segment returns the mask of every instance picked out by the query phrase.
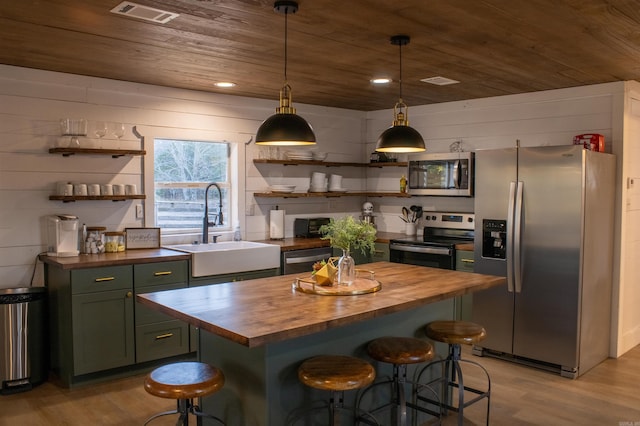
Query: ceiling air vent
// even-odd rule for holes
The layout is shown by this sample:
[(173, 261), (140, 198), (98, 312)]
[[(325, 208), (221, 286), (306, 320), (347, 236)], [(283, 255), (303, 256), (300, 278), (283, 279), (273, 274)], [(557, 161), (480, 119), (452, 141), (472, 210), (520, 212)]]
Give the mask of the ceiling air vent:
[(441, 76), (437, 76), (435, 77), (434, 77), (422, 79), (420, 81), (431, 84), (443, 86), (445, 85), (456, 84), (460, 82), (458, 81)]
[(162, 24), (166, 23), (178, 17), (179, 14), (149, 7), (126, 1), (121, 3), (112, 9), (111, 10), (112, 13), (118, 14)]

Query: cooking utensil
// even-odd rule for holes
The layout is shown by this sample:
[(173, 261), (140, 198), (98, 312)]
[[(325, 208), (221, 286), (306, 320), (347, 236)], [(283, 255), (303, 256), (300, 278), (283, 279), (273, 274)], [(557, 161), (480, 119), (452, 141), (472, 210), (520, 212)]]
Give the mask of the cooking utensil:
[(410, 205), (410, 210), (412, 213), (410, 222), (415, 223), (417, 220), (417, 213), (420, 208), (419, 206), (413, 205), (411, 207)]
[(402, 217), (401, 217), (404, 221), (408, 223), (409, 221), (409, 210), (405, 207), (403, 205), (402, 210)]

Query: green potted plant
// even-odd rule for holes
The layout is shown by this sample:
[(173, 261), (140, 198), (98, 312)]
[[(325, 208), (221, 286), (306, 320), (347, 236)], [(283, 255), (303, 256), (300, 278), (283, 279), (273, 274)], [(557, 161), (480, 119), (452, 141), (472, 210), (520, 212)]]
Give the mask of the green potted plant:
[(362, 221), (357, 221), (351, 216), (346, 216), (338, 219), (331, 218), (328, 224), (321, 226), (320, 231), (322, 239), (329, 240), (331, 247), (341, 249), (343, 253), (338, 262), (337, 283), (344, 285), (351, 285), (355, 279), (356, 272), (354, 259), (350, 255), (351, 251), (359, 249), (363, 254), (374, 253), (376, 234), (376, 228), (370, 223), (366, 223)]

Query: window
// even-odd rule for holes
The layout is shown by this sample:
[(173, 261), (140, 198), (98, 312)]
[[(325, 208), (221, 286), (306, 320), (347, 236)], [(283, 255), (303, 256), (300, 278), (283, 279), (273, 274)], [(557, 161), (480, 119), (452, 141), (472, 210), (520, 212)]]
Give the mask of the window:
[[(205, 191), (208, 185), (213, 182), (217, 183), (221, 191), (223, 224), (213, 226), (209, 229), (230, 230), (231, 211), (230, 150), (229, 144), (225, 142), (215, 142), (162, 139), (154, 139), (154, 210), (156, 226), (161, 227), (163, 233), (200, 233), (202, 229), (205, 207)], [(213, 185), (208, 192), (209, 221), (217, 223), (220, 201), (217, 189)]]

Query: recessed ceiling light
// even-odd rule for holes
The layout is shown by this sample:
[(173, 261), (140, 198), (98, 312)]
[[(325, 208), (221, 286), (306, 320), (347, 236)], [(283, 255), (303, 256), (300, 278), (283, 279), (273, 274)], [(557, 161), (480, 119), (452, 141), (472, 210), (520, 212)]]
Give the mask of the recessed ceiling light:
[(374, 84), (387, 84), (391, 82), (393, 80), (389, 78), (375, 78), (370, 80), (370, 82)]
[(218, 82), (214, 83), (215, 86), (223, 88), (228, 88), (236, 86), (236, 84), (232, 82), (227, 82), (221, 81), (223, 82)]
[(440, 76), (435, 76), (437, 77), (433, 77), (422, 79), (420, 81), (431, 84), (443, 86), (446, 85), (461, 83), (460, 82), (455, 80)]

